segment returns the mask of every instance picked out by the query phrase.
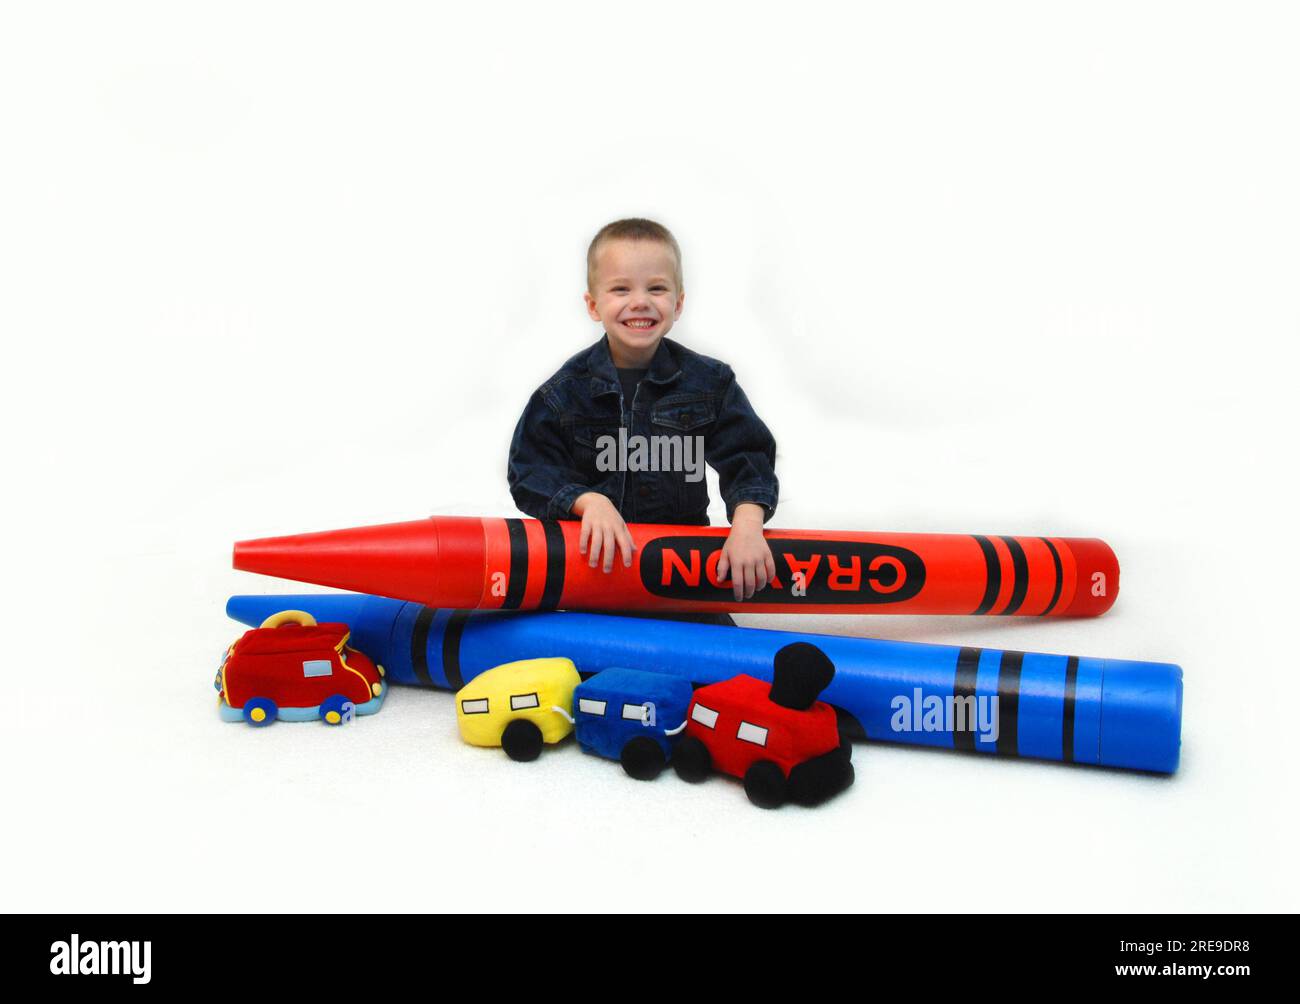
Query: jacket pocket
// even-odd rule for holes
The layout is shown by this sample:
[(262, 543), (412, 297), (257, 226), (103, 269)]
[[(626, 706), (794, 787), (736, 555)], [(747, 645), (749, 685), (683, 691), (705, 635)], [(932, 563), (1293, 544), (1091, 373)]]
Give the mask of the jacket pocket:
[(700, 429), (712, 423), (716, 417), (715, 404), (712, 395), (702, 394), (688, 394), (667, 397), (656, 403), (651, 410), (652, 425), (677, 432), (687, 432)]
[(570, 428), (570, 434), (575, 445), (591, 450), (596, 450), (604, 446), (604, 437), (612, 437), (613, 442), (617, 445), (619, 430), (619, 425), (606, 422), (596, 422), (594, 423), (574, 423)]
[(617, 464), (620, 425), (604, 421), (576, 422), (567, 427), (576, 467), (590, 478), (604, 479), (618, 468), (600, 464), (602, 457)]

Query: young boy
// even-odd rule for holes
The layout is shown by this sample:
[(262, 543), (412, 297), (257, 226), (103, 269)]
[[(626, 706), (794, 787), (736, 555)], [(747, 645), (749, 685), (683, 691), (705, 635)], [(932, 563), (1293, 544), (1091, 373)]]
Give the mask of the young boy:
[[(585, 302), (590, 317), (605, 328), (600, 342), (569, 359), (531, 398), (515, 430), (507, 468), (511, 493), (519, 509), (538, 519), (581, 519), (580, 549), (592, 566), (611, 572), (616, 550), (630, 568), (634, 546), (624, 521), (707, 525), (708, 494), (699, 455), (716, 469), (731, 528), (718, 564), (718, 579), (731, 580), (736, 600), (751, 597), (775, 576), (775, 565), (761, 528), (778, 503), (774, 438), (750, 405), (727, 364), (696, 353), (665, 337), (681, 314), (684, 301), (680, 250), (674, 236), (660, 224), (644, 219), (624, 219), (603, 226), (588, 247)], [(645, 444), (673, 462), (646, 464)], [(643, 448), (640, 461), (633, 460), (638, 441)], [(691, 456), (697, 469), (683, 470)]]

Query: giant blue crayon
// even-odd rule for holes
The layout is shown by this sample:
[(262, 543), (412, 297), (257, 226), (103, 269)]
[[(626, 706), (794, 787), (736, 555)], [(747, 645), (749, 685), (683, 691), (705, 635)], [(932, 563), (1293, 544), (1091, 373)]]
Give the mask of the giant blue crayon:
[(743, 673), (770, 680), (774, 654), (789, 642), (810, 641), (824, 650), (837, 667), (834, 680), (821, 697), (840, 713), (842, 729), (855, 738), (1171, 773), (1178, 768), (1183, 674), (1177, 665), (901, 642), (570, 612), (455, 611), (362, 594), (231, 596), (226, 613), (250, 626), (283, 609), (302, 609), (322, 621), (348, 623), (353, 645), (383, 665), (393, 682), (459, 689), (466, 680), (498, 664), (533, 657), (567, 656), (585, 676), (615, 665), (684, 676), (699, 686)]

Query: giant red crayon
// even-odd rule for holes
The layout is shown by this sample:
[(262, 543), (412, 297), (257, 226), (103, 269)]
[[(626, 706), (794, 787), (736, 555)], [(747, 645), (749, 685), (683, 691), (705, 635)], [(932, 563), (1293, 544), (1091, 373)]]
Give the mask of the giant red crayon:
[(1092, 616), (1109, 610), (1118, 591), (1119, 567), (1112, 550), (1100, 539), (778, 530), (765, 531), (777, 568), (776, 580), (749, 600), (735, 602), (730, 583), (717, 578), (717, 564), (728, 530), (724, 527), (629, 524), (635, 547), (632, 568), (617, 560), (611, 573), (590, 566), (578, 550), (580, 523), (438, 516), (416, 521), (239, 542), (234, 547), (234, 568), (440, 607), (467, 609), (568, 609), (726, 612), (891, 613)]

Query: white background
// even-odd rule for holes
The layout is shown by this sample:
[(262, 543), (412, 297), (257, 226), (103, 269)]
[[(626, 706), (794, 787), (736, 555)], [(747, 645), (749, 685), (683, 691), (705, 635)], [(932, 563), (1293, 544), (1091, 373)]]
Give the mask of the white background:
[[(0, 13), (0, 326), (4, 339), (4, 534), (3, 907), (18, 910), (447, 909), (1292, 910), (1297, 909), (1295, 376), (1300, 250), (1297, 17), (1285, 4), (657, 4), (10, 4)], [(262, 731), (218, 722), (211, 685), (217, 654), (242, 630), (222, 614), (229, 593), (300, 590), (229, 569), (234, 539), (453, 513), (513, 514), (503, 472), (509, 435), (530, 390), (598, 333), (581, 307), (585, 242), (603, 222), (634, 213), (662, 219), (684, 246), (687, 305), (674, 337), (729, 362), (780, 442), (781, 526), (1103, 536), (1121, 556), (1123, 595), (1100, 621), (741, 617), (748, 624), (1181, 663), (1186, 684), (1182, 769), (1172, 778), (873, 745), (857, 748), (857, 785), (821, 810), (756, 811), (733, 782), (637, 784), (569, 745), (528, 766), (460, 743), (446, 693), (399, 689), (381, 713), (340, 730), (286, 723)]]

